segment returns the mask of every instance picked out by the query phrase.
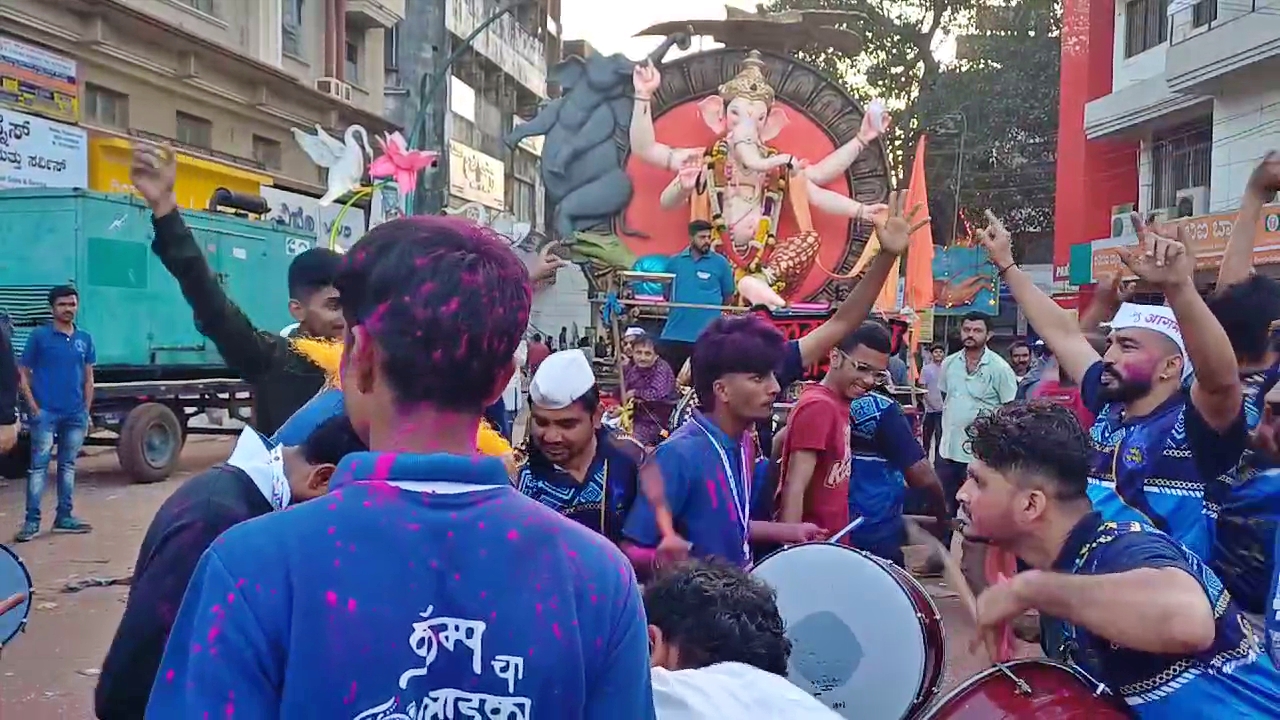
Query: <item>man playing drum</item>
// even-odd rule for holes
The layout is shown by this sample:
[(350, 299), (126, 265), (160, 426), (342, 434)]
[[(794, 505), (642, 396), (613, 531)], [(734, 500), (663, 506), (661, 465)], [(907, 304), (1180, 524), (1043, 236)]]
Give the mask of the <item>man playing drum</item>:
[(1280, 673), (1258, 646), (1254, 632), (1213, 573), (1193, 553), (1167, 535), (1139, 522), (1109, 522), (1093, 509), (1087, 493), (1091, 442), (1070, 410), (1049, 402), (1015, 403), (979, 417), (967, 430), (974, 460), (968, 467), (967, 478), (957, 496), (964, 533), (1012, 551), (1033, 568), (990, 586), (976, 601), (979, 634), (992, 652), (1004, 624), (1031, 609), (1039, 610), (1047, 625), (1042, 643), (1048, 655), (1076, 666), (1120, 696), (1140, 718), (1256, 718), (1280, 716)]

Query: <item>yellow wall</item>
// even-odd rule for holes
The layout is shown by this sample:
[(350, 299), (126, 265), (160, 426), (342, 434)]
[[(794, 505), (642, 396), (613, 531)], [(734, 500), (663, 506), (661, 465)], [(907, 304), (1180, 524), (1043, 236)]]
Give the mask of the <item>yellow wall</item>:
[[(194, 157), (177, 154), (178, 167), (175, 190), (180, 207), (204, 210), (214, 191), (220, 186), (239, 193), (258, 194), (262, 185), (272, 185), (272, 179), (267, 176)], [(121, 138), (96, 136), (89, 140), (89, 177), (90, 189), (105, 192), (135, 192), (128, 179), (131, 159), (131, 143)]]

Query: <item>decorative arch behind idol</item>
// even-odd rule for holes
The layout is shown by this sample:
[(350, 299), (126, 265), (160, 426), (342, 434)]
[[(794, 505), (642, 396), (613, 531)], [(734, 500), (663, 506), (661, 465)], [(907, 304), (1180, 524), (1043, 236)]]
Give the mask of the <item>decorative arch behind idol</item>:
[[(812, 67), (785, 56), (760, 53), (765, 77), (776, 93), (776, 104), (785, 110), (791, 121), (767, 144), (779, 153), (788, 153), (815, 163), (856, 136), (864, 114), (860, 105), (840, 87)], [(686, 56), (661, 66), (662, 84), (653, 101), (656, 141), (672, 147), (709, 147), (720, 137), (704, 121), (698, 103), (739, 74), (749, 50), (725, 48)], [(628, 226), (650, 237), (621, 236), (624, 242), (637, 257), (678, 254), (688, 244), (687, 227), (690, 217), (689, 205), (683, 203), (668, 211), (660, 207), (659, 196), (674, 176), (671, 172), (649, 165), (634, 157), (628, 157), (626, 171), (634, 185), (634, 193), (625, 215)], [(828, 214), (812, 209), (813, 228), (819, 236), (818, 264), (837, 273), (845, 273), (853, 266), (870, 234), (871, 226)], [(879, 141), (861, 152), (847, 172), (823, 187), (867, 204), (885, 200), (890, 187), (887, 157)], [(835, 282), (814, 264), (801, 283), (783, 294), (788, 301), (835, 301)], [(791, 237), (799, 229), (789, 201), (785, 205), (776, 233), (779, 238)]]

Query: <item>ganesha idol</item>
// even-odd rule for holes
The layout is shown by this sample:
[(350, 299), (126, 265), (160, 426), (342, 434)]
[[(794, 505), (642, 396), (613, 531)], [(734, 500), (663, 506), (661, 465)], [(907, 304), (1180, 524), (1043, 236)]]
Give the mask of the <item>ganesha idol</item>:
[[(786, 306), (783, 294), (800, 284), (816, 264), (825, 274), (835, 276), (818, 262), (819, 238), (812, 224), (811, 209), (866, 222), (887, 208), (882, 204), (864, 204), (822, 186), (839, 178), (889, 123), (888, 115), (867, 113), (855, 138), (812, 164), (769, 145), (790, 121), (763, 72), (764, 64), (757, 51), (749, 52), (737, 76), (720, 86), (718, 93), (698, 102), (700, 117), (718, 138), (709, 147), (673, 148), (657, 142), (649, 101), (662, 83), (658, 70), (648, 63), (634, 70), (635, 101), (630, 128), (631, 153), (643, 161), (676, 174), (661, 194), (661, 208), (670, 210), (687, 204), (691, 220), (705, 220), (713, 226), (713, 246), (726, 255), (736, 268), (738, 295), (748, 305)], [(776, 233), (784, 206), (789, 204), (800, 231), (792, 237), (778, 238)]]

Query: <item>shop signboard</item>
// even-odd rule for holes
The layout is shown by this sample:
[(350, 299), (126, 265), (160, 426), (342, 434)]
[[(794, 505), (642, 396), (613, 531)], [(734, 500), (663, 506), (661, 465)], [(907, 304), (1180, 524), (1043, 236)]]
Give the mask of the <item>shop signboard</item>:
[(505, 167), (502, 161), (475, 150), (456, 141), (449, 141), (449, 175), (450, 193), (459, 199), (476, 202), (490, 208), (501, 210), (505, 209)]
[[(218, 188), (226, 188), (234, 192), (251, 195), (259, 194), (262, 187), (271, 185), (272, 178), (262, 174), (177, 152), (176, 161), (178, 166), (175, 187), (175, 193), (180, 207), (191, 209), (206, 209), (213, 194)], [(97, 191), (120, 193), (136, 193), (129, 180), (129, 172), (132, 155), (132, 143), (126, 139), (110, 136), (97, 136), (89, 139), (90, 173), (89, 188)]]
[(0, 106), (38, 115), (59, 121), (74, 123), (79, 121), (77, 66), (75, 61), (39, 47), (0, 34)]
[(0, 189), (53, 187), (62, 188), (86, 188), (88, 183), (87, 136), (81, 128), (10, 110), (0, 110)]
[(264, 219), (304, 234), (315, 241), (314, 247), (329, 247), (331, 238), (335, 240), (337, 248), (345, 251), (365, 233), (365, 210), (355, 207), (348, 207), (344, 214), (342, 205), (320, 206), (316, 198), (272, 187), (262, 187), (260, 193), (270, 208)]
[[(1237, 212), (1228, 212), (1182, 219), (1178, 221), (1186, 226), (1188, 237), (1197, 252), (1196, 270), (1213, 270), (1219, 267), (1234, 226)], [(1280, 205), (1268, 205), (1263, 208), (1262, 216), (1259, 220), (1254, 242), (1253, 265), (1280, 264)], [(1109, 238), (1092, 241), (1092, 280), (1096, 282), (1102, 277), (1119, 272), (1130, 275), (1120, 262), (1116, 248), (1135, 245), (1138, 239), (1134, 234), (1117, 238)]]

